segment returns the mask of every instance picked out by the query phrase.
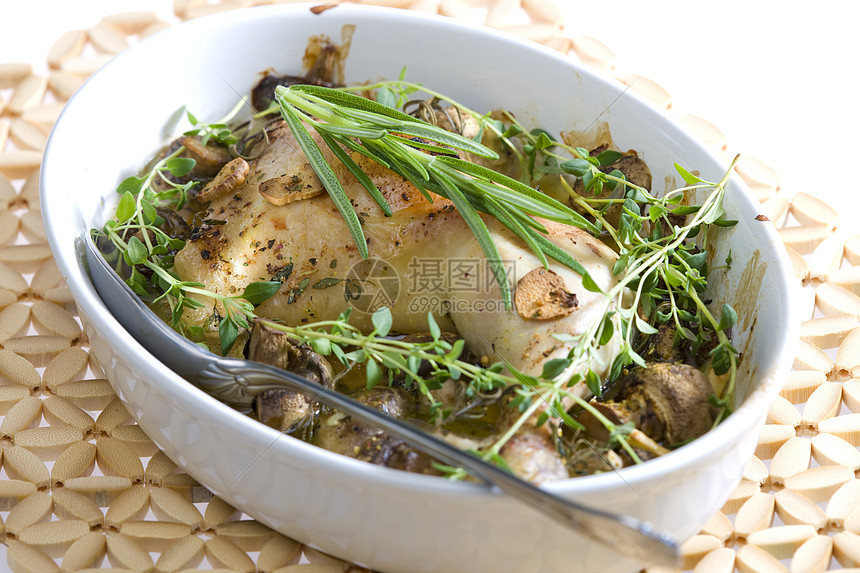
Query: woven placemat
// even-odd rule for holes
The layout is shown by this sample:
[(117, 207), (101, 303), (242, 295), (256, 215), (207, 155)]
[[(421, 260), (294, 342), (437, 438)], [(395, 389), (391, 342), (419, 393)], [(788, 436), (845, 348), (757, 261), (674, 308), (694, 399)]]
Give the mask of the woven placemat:
[[(176, 0), (169, 23), (150, 11), (110, 14), (87, 30), (73, 30), (59, 37), (45, 55), (49, 74), (37, 75), (29, 64), (0, 61), (0, 421), (0, 528), (8, 567), (15, 572), (79, 571), (85, 569), (307, 573), (365, 571), (290, 540), (232, 508), (180, 470), (137, 427), (90, 357), (74, 304), (49, 251), (39, 209), (38, 169), (48, 133), (64, 103), (91, 72), (134, 42), (176, 22), (219, 11), (275, 2)], [(762, 203), (761, 213), (777, 227), (793, 261), (804, 314), (801, 345), (784, 389), (771, 409), (755, 455), (726, 505), (682, 548), (684, 569), (705, 572), (825, 571), (860, 567), (860, 439), (860, 237), (839, 223), (835, 209), (803, 191), (790, 197), (781, 190), (779, 175), (757, 159), (745, 155), (737, 170)], [(376, 0), (365, 3), (436, 13), (504, 29), (543, 44), (612, 76), (617, 68), (612, 50), (589, 36), (567, 34), (560, 10), (548, 0)], [(656, 81), (629, 74), (618, 78), (669, 111), (672, 97)], [(726, 152), (726, 136), (703, 118), (687, 115), (679, 119), (717, 151)], [(648, 573), (676, 571), (654, 567)]]

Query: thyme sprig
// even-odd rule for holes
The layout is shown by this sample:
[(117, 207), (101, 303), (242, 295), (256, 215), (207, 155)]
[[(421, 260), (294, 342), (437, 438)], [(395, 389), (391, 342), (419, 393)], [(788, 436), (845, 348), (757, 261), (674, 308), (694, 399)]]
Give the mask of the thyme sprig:
[[(432, 393), (448, 379), (465, 382), (467, 396), (474, 397), (502, 388), (516, 387), (519, 394), (511, 404), (524, 413), (485, 450), (474, 453), (485, 460), (505, 466), (501, 453), (503, 447), (541, 406), (552, 410), (552, 415), (573, 428), (584, 429), (582, 425), (568, 415), (562, 404), (563, 397), (588, 411), (605, 426), (614, 443), (628, 451), (634, 461), (641, 461), (626, 438), (632, 428), (613, 423), (586, 400), (566, 389), (577, 381), (579, 374), (560, 383), (557, 365), (549, 361), (540, 376), (529, 376), (500, 361), (488, 366), (482, 366), (461, 360), (466, 341), (459, 339), (452, 344), (442, 337), (442, 332), (430, 312), (426, 317), (431, 340), (424, 342), (410, 342), (388, 337), (392, 324), (391, 311), (384, 306), (372, 314), (373, 331), (365, 333), (349, 323), (350, 308), (343, 312), (337, 319), (293, 326), (273, 321), (264, 321), (269, 327), (285, 332), (321, 355), (333, 357), (347, 369), (356, 364), (365, 364), (367, 389), (382, 383), (393, 384), (395, 377), (402, 376), (406, 385), (413, 387), (429, 402), (431, 414), (442, 424), (447, 414)], [(421, 364), (429, 364), (430, 374), (418, 374)], [(527, 406), (522, 398), (529, 394)], [(548, 419), (548, 415), (540, 420), (541, 425)]]
[[(619, 257), (612, 270), (619, 282), (606, 293), (604, 316), (618, 316), (622, 335), (621, 350), (613, 362), (609, 376), (610, 380), (617, 378), (630, 363), (645, 366), (645, 361), (634, 349), (634, 336), (639, 333), (647, 336), (656, 332), (654, 324), (673, 321), (677, 338), (686, 339), (696, 353), (709, 340), (715, 339), (715, 345), (709, 352), (711, 367), (717, 375), (729, 375), (721, 396), (713, 398), (713, 403), (720, 408), (716, 424), (731, 412), (737, 371), (738, 351), (732, 346), (728, 334), (737, 321), (737, 314), (729, 304), (723, 304), (719, 319), (714, 316), (702, 298), (708, 278), (707, 251), (710, 226), (731, 226), (737, 222), (724, 219), (723, 200), (727, 183), (737, 161), (737, 156), (718, 183), (706, 182), (675, 163), (676, 169), (687, 185), (658, 198), (622, 179), (616, 182), (630, 186), (624, 197), (616, 199), (587, 198), (578, 195), (566, 181), (562, 181), (573, 202), (594, 217), (617, 245)], [(578, 174), (591, 173), (594, 180), (612, 181), (615, 176), (596, 169), (595, 162), (585, 161), (561, 166)], [(680, 205), (687, 192), (704, 189), (709, 193), (701, 205)], [(603, 215), (613, 204), (623, 208), (617, 228), (613, 227)], [(632, 290), (633, 297), (626, 304), (624, 294)], [(593, 393), (599, 396), (599, 387), (588, 384)], [(604, 328), (610, 330), (612, 325), (605, 320)], [(685, 223), (677, 223), (678, 218), (686, 218)], [(614, 308), (608, 305), (614, 299)]]
[(479, 212), (491, 215), (522, 239), (546, 266), (548, 256), (581, 274), (588, 289), (599, 290), (584, 267), (570, 255), (550, 242), (545, 236), (546, 229), (533, 218), (537, 217), (597, 232), (597, 227), (577, 212), (522, 182), (458, 157), (457, 150), (492, 159), (499, 158), (496, 153), (480, 143), (432, 125), (388, 106), (344, 91), (316, 86), (295, 85), (276, 88), (275, 99), (280, 106), (282, 115), (345, 221), (361, 256), (368, 257), (366, 241), (359, 219), (334, 171), (305, 127), (305, 123), (320, 134), (324, 142), (357, 178), (386, 214), (390, 214), (390, 208), (376, 186), (345, 152), (343, 147), (362, 154), (409, 180), (432, 202), (429, 191), (451, 200), (475, 236), (499, 285), (503, 300), (510, 309), (511, 292), (500, 256), (487, 226)]
[(222, 119), (213, 123), (206, 123), (201, 121), (190, 111), (186, 110), (186, 117), (193, 127), (192, 129), (184, 132), (184, 135), (200, 135), (202, 144), (207, 145), (210, 139), (222, 145), (227, 146), (234, 145), (240, 140), (235, 133), (234, 133), (229, 124), (245, 107), (249, 106), (247, 99), (242, 97), (235, 105)]
[[(156, 162), (140, 176), (129, 176), (118, 185), (117, 192), (121, 195), (113, 219), (107, 222), (100, 231), (92, 234), (109, 239), (119, 257), (111, 257), (116, 271), (137, 294), (153, 303), (163, 302), (169, 310), (171, 326), (192, 340), (203, 340), (203, 327), (185, 324), (183, 317), (186, 310), (204, 306), (199, 297), (209, 298), (216, 302), (216, 311), (221, 353), (226, 355), (231, 349), (241, 330), (249, 328), (256, 306), (275, 294), (282, 283), (278, 281), (252, 282), (239, 294), (231, 296), (221, 295), (205, 288), (205, 284), (182, 280), (172, 271), (175, 253), (184, 247), (185, 241), (173, 236), (162, 228), (166, 220), (158, 213), (161, 208), (180, 210), (187, 203), (189, 190), (198, 183), (192, 180), (181, 184), (176, 180), (191, 173), (196, 164), (195, 160), (181, 156), (185, 149), (181, 146)], [(221, 127), (199, 124), (200, 128), (220, 130), (212, 137), (221, 138), (228, 137)]]

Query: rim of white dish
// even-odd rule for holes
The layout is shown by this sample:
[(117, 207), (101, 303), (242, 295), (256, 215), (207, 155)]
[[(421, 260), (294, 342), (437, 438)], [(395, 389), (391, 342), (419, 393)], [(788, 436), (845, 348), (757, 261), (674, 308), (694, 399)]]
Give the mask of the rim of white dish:
[[(566, 479), (543, 485), (549, 490), (577, 497), (626, 485), (634, 489), (638, 483), (695, 466), (732, 445), (740, 435), (755, 429), (766, 409), (777, 393), (790, 366), (799, 332), (799, 321), (793, 312), (787, 316), (785, 328), (776, 334), (781, 335), (780, 351), (756, 389), (724, 423), (688, 445), (644, 464), (625, 468), (617, 472)], [(269, 17), (274, 14), (281, 16), (306, 12), (314, 4), (293, 4), (268, 6), (211, 15), (174, 26), (140, 42), (117, 56), (89, 78), (65, 106), (56, 123), (45, 149), (40, 181), (43, 206), (49, 189), (60, 184), (61, 173), (53, 173), (51, 159), (54, 153), (57, 128), (63, 129), (65, 115), (74, 113), (79, 99), (87, 96), (89, 84), (101, 81), (133, 54), (155, 43), (168, 42), (172, 36), (222, 21), (246, 22)], [(271, 443), (273, 448), (279, 449), (279, 432), (223, 404), (184, 380), (158, 361), (127, 334), (110, 342), (116, 352), (133, 360), (140, 369), (140, 375), (162, 386), (169, 385), (177, 400), (205, 404), (222, 423), (237, 424), (236, 428), (259, 437), (260, 443)], [(558, 59), (591, 82), (607, 85), (620, 92), (627, 90), (619, 82), (592, 70), (553, 50), (510, 34), (484, 27), (475, 27), (453, 19), (388, 8), (342, 4), (331, 10), (356, 20), (381, 18), (396, 22), (416, 22), (461, 34), (510, 42), (535, 53), (536, 57)], [(455, 482), (432, 476), (409, 473), (363, 462), (290, 438), (290, 447), (314, 457), (334, 470), (361, 474), (373, 480), (418, 490), (455, 494), (492, 493), (480, 484)], [(74, 246), (68, 244), (70, 237), (54, 231), (64, 225), (55, 225), (54, 210), (43, 210), (48, 240), (54, 252), (69, 252), (71, 256), (60, 257), (57, 261), (77, 304), (85, 310), (95, 328), (109, 332), (126, 332), (104, 305), (74, 255)], [(723, 161), (679, 123), (638, 93), (627, 92), (626, 96), (635, 97), (648, 113), (657, 114), (703, 153), (720, 165)], [(783, 272), (779, 274), (782, 292), (793, 293), (789, 275), (790, 263), (783, 249), (776, 248), (776, 255)], [(752, 212), (755, 206), (749, 191), (739, 177), (732, 175), (731, 184), (745, 191), (739, 202)], [(772, 245), (781, 244), (776, 229), (767, 226), (765, 232)], [(792, 310), (797, 306), (789, 303), (787, 307)], [(325, 17), (326, 12), (314, 17)]]

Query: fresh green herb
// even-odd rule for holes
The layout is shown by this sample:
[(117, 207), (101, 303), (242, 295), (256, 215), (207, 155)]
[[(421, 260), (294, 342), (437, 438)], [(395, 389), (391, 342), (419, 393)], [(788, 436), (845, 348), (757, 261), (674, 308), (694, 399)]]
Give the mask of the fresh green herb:
[[(582, 428), (560, 406), (563, 396), (592, 413), (607, 429), (614, 441), (630, 453), (635, 461), (639, 458), (626, 440), (627, 428), (612, 423), (587, 401), (568, 390), (554, 379), (563, 373), (568, 361), (563, 361), (564, 365), (549, 361), (540, 376), (528, 376), (513, 369), (511, 374), (504, 373), (506, 364), (500, 362), (484, 367), (460, 360), (465, 345), (461, 338), (452, 344), (445, 340), (438, 325), (429, 312), (427, 319), (431, 340), (424, 342), (409, 342), (387, 337), (392, 325), (391, 311), (385, 306), (372, 314), (373, 331), (366, 335), (349, 323), (349, 309), (341, 314), (338, 319), (295, 326), (266, 321), (267, 326), (287, 333), (301, 342), (309, 344), (324, 356), (332, 356), (347, 368), (355, 363), (366, 364), (366, 384), (369, 389), (382, 382), (384, 370), (388, 371), (390, 376), (403, 376), (406, 384), (413, 386), (429, 401), (433, 415), (442, 416), (441, 403), (431, 394), (450, 378), (467, 382), (467, 395), (471, 397), (503, 388), (515, 387), (518, 394), (512, 406), (526, 404), (520, 423), (508, 428), (503, 436), (488, 448), (476, 453), (485, 460), (496, 463), (501, 460), (500, 450), (530, 416), (543, 405), (554, 404), (553, 415), (565, 419), (569, 425)], [(417, 370), (422, 363), (429, 364), (431, 373), (421, 376)], [(317, 341), (326, 341), (323, 346)]]
[(232, 296), (221, 295), (206, 289), (204, 284), (179, 280), (172, 271), (174, 254), (185, 246), (183, 241), (172, 236), (161, 228), (165, 221), (158, 213), (159, 208), (181, 209), (187, 201), (188, 192), (197, 182), (178, 183), (174, 180), (190, 173), (196, 167), (193, 159), (181, 157), (185, 147), (181, 147), (158, 161), (140, 177), (130, 177), (118, 184), (117, 191), (121, 196), (116, 208), (114, 220), (108, 221), (97, 235), (105, 236), (121, 256), (115, 263), (116, 271), (137, 294), (155, 303), (164, 302), (169, 309), (171, 326), (191, 338), (199, 337), (200, 330), (185, 323), (182, 318), (185, 310), (204, 306), (197, 297), (209, 298), (216, 302), (215, 318), (217, 322), (222, 355), (229, 352), (242, 329), (249, 328), (255, 307), (275, 294), (281, 283), (276, 281), (250, 283), (240, 294)]
[[(726, 304), (717, 320), (700, 297), (707, 279), (706, 253), (689, 240), (696, 235), (706, 245), (708, 225), (723, 217), (722, 201), (731, 167), (717, 184), (691, 178), (689, 185), (658, 198), (616, 175), (599, 171), (600, 160), (579, 165), (578, 172), (609, 184), (624, 183), (625, 196), (618, 199), (583, 198), (565, 183), (573, 202), (594, 218), (618, 247), (619, 258), (613, 270), (619, 282), (603, 295), (603, 319), (594, 322), (580, 335), (556, 334), (555, 339), (572, 345), (566, 358), (547, 361), (540, 376), (528, 376), (501, 362), (486, 368), (460, 363), (456, 349), (439, 338), (438, 324), (427, 320), (434, 341), (424, 344), (382, 340), (378, 331), (365, 336), (341, 320), (298, 327), (279, 327), (306, 342), (320, 336), (334, 345), (345, 345), (335, 356), (344, 363), (371, 361), (404, 374), (438, 407), (428, 392), (449, 377), (466, 379), (470, 396), (499, 387), (513, 387), (515, 397), (510, 405), (522, 413), (482, 456), (488, 460), (495, 459), (506, 442), (536, 414), (544, 422), (551, 417), (573, 427), (575, 423), (560, 405), (566, 401), (580, 405), (608, 428), (611, 441), (624, 449), (635, 462), (640, 458), (625, 438), (631, 428), (614, 425), (580, 395), (575, 387), (584, 384), (592, 395), (600, 396), (603, 381), (596, 372), (604, 368), (597, 352), (620, 332), (620, 347), (610, 367), (609, 379), (619, 378), (630, 365), (647, 365), (634, 348), (635, 336), (655, 334), (654, 323), (672, 320), (681, 336), (688, 339), (697, 348), (712, 337), (717, 342), (710, 354), (714, 371), (719, 375), (729, 374), (722, 396), (712, 399), (720, 408), (719, 421), (730, 413), (733, 399), (738, 354), (726, 334), (738, 319), (734, 310)], [(688, 221), (678, 225), (669, 220), (673, 206), (686, 192), (703, 189), (709, 193), (703, 204), (690, 208)], [(623, 210), (618, 226), (613, 226), (595, 206), (601, 209), (618, 204)], [(410, 367), (417, 360), (427, 360), (433, 367), (431, 376), (421, 379)], [(667, 230), (642, 236), (647, 223), (656, 229), (665, 225)], [(372, 366), (370, 384), (377, 384), (377, 367)], [(686, 171), (678, 165), (678, 172), (686, 179)], [(506, 365), (511, 375), (501, 374)], [(612, 156), (603, 156), (606, 161), (614, 160)], [(347, 346), (358, 348), (348, 352)], [(668, 309), (662, 310), (668, 300)]]
[(210, 139), (222, 145), (227, 146), (238, 144), (239, 139), (233, 132), (228, 124), (247, 104), (245, 99), (241, 98), (234, 108), (222, 119), (214, 123), (204, 123), (199, 121), (191, 112), (186, 110), (186, 115), (188, 120), (194, 128), (185, 132), (184, 135), (200, 135), (202, 144), (207, 145)]
[[(623, 333), (621, 349), (610, 370), (610, 379), (617, 378), (630, 363), (645, 366), (644, 359), (634, 350), (633, 341), (637, 333), (648, 335), (656, 332), (653, 323), (672, 321), (679, 336), (689, 341), (695, 350), (713, 338), (717, 344), (711, 352), (711, 367), (717, 375), (729, 375), (722, 394), (717, 400), (721, 409), (717, 423), (731, 412), (737, 368), (738, 352), (731, 344), (727, 333), (737, 320), (736, 312), (728, 305), (724, 305), (719, 320), (711, 313), (701, 296), (707, 284), (707, 260), (708, 226), (721, 221), (724, 214), (722, 204), (726, 184), (736, 162), (736, 157), (719, 183), (707, 182), (676, 164), (676, 169), (687, 185), (658, 198), (651, 196), (648, 191), (600, 170), (600, 160), (581, 160), (561, 167), (582, 178), (590, 174), (593, 181), (624, 183), (628, 188), (624, 197), (615, 199), (586, 198), (577, 194), (570, 185), (562, 181), (573, 202), (594, 217), (617, 246), (619, 257), (613, 271), (619, 282), (606, 294), (603, 323), (591, 325), (595, 337), (600, 329), (608, 327), (610, 317), (618, 321), (615, 329)], [(689, 218), (683, 225), (669, 218), (680, 210), (670, 208), (688, 193), (703, 189), (709, 193), (703, 203), (683, 210)], [(618, 227), (613, 227), (602, 214), (611, 205), (621, 206), (622, 210)], [(647, 222), (654, 229), (649, 235), (642, 237)], [(628, 289), (633, 291), (633, 297), (626, 297)], [(576, 360), (575, 349), (568, 358)], [(648, 215), (641, 215), (643, 204)], [(698, 236), (699, 245), (691, 241)]]
[[(567, 368), (585, 372), (582, 381), (598, 396), (601, 382), (593, 370), (596, 349), (610, 341), (616, 332), (622, 333), (622, 346), (610, 369), (610, 378), (617, 378), (632, 364), (645, 365), (644, 359), (634, 350), (634, 337), (655, 333), (654, 323), (672, 319), (679, 335), (691, 342), (695, 350), (713, 336), (717, 344), (710, 354), (716, 374), (730, 374), (722, 397), (721, 420), (731, 409), (738, 354), (728, 341), (727, 327), (714, 319), (701, 297), (707, 282), (708, 226), (731, 226), (736, 222), (724, 220), (722, 201), (729, 172), (717, 184), (706, 181), (679, 165), (674, 166), (686, 185), (659, 198), (628, 180), (621, 171), (609, 167), (623, 157), (619, 151), (605, 150), (592, 157), (587, 149), (567, 146), (540, 129), (528, 130), (504, 111), (508, 124), (478, 113), (437, 92), (404, 80), (403, 72), (398, 80), (344, 88), (345, 94), (323, 88), (299, 86), (278, 89), (282, 114), (298, 116), (322, 133), (335, 130), (334, 141), (371, 157), (405, 176), (422, 189), (428, 189), (453, 201), (480, 243), (491, 265), (496, 255), (494, 244), (476, 211), (487, 212), (519, 236), (546, 266), (547, 255), (579, 272), (587, 289), (600, 292), (583, 267), (534, 228), (534, 215), (585, 228), (593, 234), (606, 233), (617, 246), (620, 255), (613, 271), (619, 282), (604, 298), (604, 317), (579, 337), (568, 358)], [(403, 105), (409, 96), (420, 90), (456, 108), (458, 113), (474, 118), (482, 131), (491, 131), (520, 160), (525, 181), (510, 180), (489, 169), (457, 159), (445, 151), (447, 145), (485, 157), (494, 157), (488, 149), (468, 149), (462, 142), (436, 136), (438, 132), (421, 132), (421, 137), (435, 143), (438, 155), (427, 155), (425, 147), (405, 147), (401, 133), (409, 134), (417, 120), (383, 104)], [(528, 186), (536, 179), (554, 173), (580, 177), (588, 197), (580, 197), (565, 179), (561, 180), (573, 203), (590, 216), (588, 220), (572, 211)], [(711, 190), (702, 205), (680, 205), (686, 194), (698, 190)], [(610, 224), (604, 215), (613, 204), (622, 210), (617, 227)], [(377, 90), (377, 103), (348, 93)], [(493, 268), (505, 298), (510, 295), (503, 274)], [(615, 190), (614, 199), (598, 198), (604, 190)], [(687, 216), (689, 220), (681, 226), (669, 216)], [(624, 303), (629, 288), (635, 291), (631, 301)], [(544, 198), (537, 206), (535, 194)], [(668, 300), (668, 313), (661, 309)], [(555, 219), (545, 209), (555, 210)]]
[(324, 142), (357, 178), (385, 212), (390, 214), (390, 209), (379, 191), (342, 149), (347, 148), (366, 156), (408, 179), (431, 201), (429, 191), (451, 200), (475, 235), (498, 282), (505, 303), (510, 309), (511, 293), (501, 260), (490, 233), (478, 212), (491, 214), (526, 242), (544, 262), (549, 255), (587, 277), (585, 269), (570, 257), (551, 247), (540, 233), (531, 217), (538, 217), (595, 231), (594, 225), (570, 208), (525, 184), (496, 172), (455, 157), (458, 150), (493, 159), (498, 157), (496, 153), (479, 143), (428, 123), (380, 103), (343, 91), (315, 86), (295, 85), (276, 89), (275, 96), (285, 120), (344, 219), (363, 258), (368, 256), (366, 241), (360, 222), (339, 181), (304, 125), (308, 125), (321, 135)]
[[(435, 125), (436, 118), (433, 112), (442, 110), (445, 115), (449, 115), (439, 104), (449, 105), (460, 119), (461, 126), (465, 123), (462, 118), (469, 118), (477, 124), (478, 132), (474, 139), (479, 142), (490, 135), (496, 137), (504, 147), (505, 151), (518, 162), (521, 174), (520, 182), (528, 186), (532, 186), (547, 175), (557, 175), (565, 172), (559, 165), (572, 156), (586, 161), (589, 152), (581, 148), (573, 148), (553, 139), (548, 132), (540, 128), (528, 129), (523, 125), (509, 111), (503, 110), (497, 113), (480, 113), (443, 94), (417, 83), (405, 81), (405, 68), (397, 80), (382, 81), (374, 84), (349, 86), (340, 89), (347, 92), (367, 92), (376, 91), (378, 102), (399, 108), (410, 102), (409, 98), (419, 92), (430, 95), (430, 104), (420, 99), (416, 116)], [(621, 155), (616, 150), (606, 150), (601, 159), (603, 165), (610, 165)], [(381, 94), (392, 94), (385, 97)]]

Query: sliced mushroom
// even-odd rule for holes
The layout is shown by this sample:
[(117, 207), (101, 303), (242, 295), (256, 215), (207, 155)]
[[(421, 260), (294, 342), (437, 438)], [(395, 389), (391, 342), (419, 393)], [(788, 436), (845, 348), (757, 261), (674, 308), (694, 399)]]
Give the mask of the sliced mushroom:
[(314, 197), (321, 194), (325, 190), (319, 183), (305, 183), (302, 177), (297, 175), (290, 175), (269, 179), (260, 183), (259, 188), (260, 194), (268, 201), (276, 206), (280, 206), (297, 201)]
[(253, 88), (251, 94), (251, 104), (254, 109), (258, 111), (262, 111), (268, 108), (274, 100), (275, 87), (282, 86), (287, 87), (298, 84), (304, 84), (317, 85), (327, 87), (336, 87), (333, 83), (317, 78), (287, 75), (278, 75), (272, 69), (265, 71), (257, 84)]
[(238, 157), (224, 165), (213, 180), (208, 183), (197, 195), (198, 200), (206, 202), (212, 201), (234, 191), (245, 184), (245, 179), (250, 171), (250, 167), (246, 161), (240, 157)]
[(577, 295), (566, 291), (563, 277), (553, 271), (542, 267), (538, 267), (529, 272), (518, 281), (514, 297), (515, 306), (520, 316), (525, 319), (546, 320), (565, 316), (577, 309)]
[(646, 163), (640, 159), (635, 151), (629, 150), (620, 158), (615, 162), (601, 169), (607, 173), (617, 169), (623, 173), (628, 181), (640, 187), (650, 190), (652, 185), (652, 175)]
[[(663, 435), (649, 435), (654, 439), (670, 445), (679, 444), (698, 437), (707, 432), (713, 424), (715, 417), (715, 408), (710, 404), (709, 398), (714, 392), (712, 385), (703, 372), (697, 368), (686, 364), (660, 363), (650, 363), (646, 369), (639, 368), (629, 374), (629, 384), (627, 392), (622, 392), (621, 398), (630, 405), (639, 404), (649, 412), (653, 412), (662, 422), (664, 429)], [(647, 434), (647, 430), (640, 428)]]
[(297, 340), (259, 320), (254, 320), (249, 347), (249, 359), (272, 365), (298, 374), (317, 384), (328, 387), (332, 385), (333, 373), (331, 366), (327, 360), (307, 346), (300, 344)]
[(311, 404), (303, 395), (283, 389), (274, 389), (261, 392), (252, 400), (252, 409), (256, 418), (263, 423), (280, 431), (291, 433), (293, 428), (311, 412)]
[(224, 165), (231, 161), (232, 157), (229, 151), (226, 147), (212, 143), (204, 145), (201, 136), (184, 136), (179, 139), (179, 143), (185, 147), (186, 151), (185, 155), (195, 160), (196, 164), (193, 173), (200, 177), (213, 177), (218, 174)]
[[(661, 363), (648, 363), (647, 368), (636, 368), (622, 381), (616, 398), (612, 400), (594, 401), (593, 405), (607, 418), (616, 425), (632, 422), (634, 426), (654, 441), (668, 445), (677, 445), (701, 436), (712, 427), (715, 417), (715, 409), (708, 400), (715, 390), (702, 371), (689, 364)], [(586, 427), (585, 434), (596, 440), (604, 442), (610, 437), (604, 427), (589, 412), (583, 411), (576, 414), (576, 419)], [(653, 445), (642, 439), (645, 450), (653, 450)]]
[[(255, 321), (249, 344), (249, 359), (254, 360), (296, 373), (321, 386), (330, 387), (333, 379), (331, 366), (324, 358), (288, 335), (271, 327), (260, 321)], [(287, 431), (308, 414), (312, 412), (313, 401), (302, 394), (285, 389), (263, 391), (253, 400), (252, 407), (255, 414), (260, 421), (283, 431)]]
[[(312, 443), (328, 450), (374, 464), (420, 473), (428, 473), (431, 469), (432, 457), (413, 448), (401, 440), (387, 435), (381, 430), (354, 419), (350, 416), (338, 411), (328, 411), (321, 416), (314, 433)], [(397, 387), (378, 386), (370, 390), (359, 391), (351, 396), (361, 402), (395, 418), (404, 418), (414, 413), (415, 405), (406, 391)]]
[(197, 194), (197, 198), (201, 201), (208, 202), (231, 193), (244, 184), (250, 169), (249, 164), (242, 158), (237, 158), (228, 162), (208, 184)]

